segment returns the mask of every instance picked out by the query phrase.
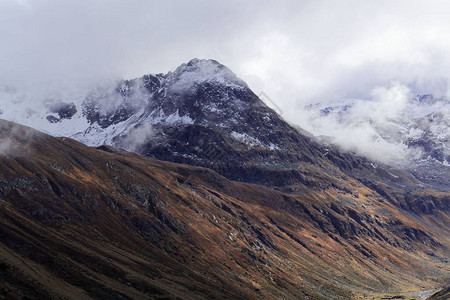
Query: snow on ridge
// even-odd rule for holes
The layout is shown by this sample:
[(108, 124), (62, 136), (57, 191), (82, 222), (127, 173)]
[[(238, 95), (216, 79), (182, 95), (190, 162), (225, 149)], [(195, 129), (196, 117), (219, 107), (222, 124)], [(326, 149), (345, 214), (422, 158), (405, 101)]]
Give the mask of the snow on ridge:
[(158, 109), (148, 114), (150, 115), (146, 118), (146, 122), (147, 122), (154, 125), (159, 124), (192, 124), (195, 122), (194, 121), (191, 117), (187, 115), (181, 116), (179, 115), (179, 111), (178, 109), (173, 113), (167, 116), (165, 114), (163, 110), (162, 109)]
[(231, 135), (232, 137), (241, 142), (246, 144), (251, 147), (263, 146), (262, 145), (264, 144), (256, 138), (252, 137), (245, 133), (240, 133), (233, 131), (232, 130)]
[(212, 82), (227, 86), (227, 87), (235, 89), (242, 89), (246, 87), (246, 84), (241, 80), (230, 70), (228, 68), (213, 60), (207, 60), (193, 59), (188, 63), (182, 65), (175, 70), (175, 72), (170, 74), (172, 80), (174, 81), (171, 87), (172, 90), (186, 90), (197, 84), (205, 82)]
[(239, 133), (233, 130), (230, 134), (232, 137), (240, 142), (245, 144), (252, 148), (259, 147), (263, 147), (273, 151), (273, 150), (277, 150), (281, 149), (275, 144), (271, 142), (267, 145), (256, 138), (251, 136), (246, 133)]
[(178, 110), (174, 113), (170, 115), (165, 118), (165, 123), (168, 124), (193, 124), (194, 122), (194, 120), (187, 115), (181, 116), (179, 114), (179, 110), (177, 109)]
[(118, 136), (126, 135), (126, 134), (134, 129), (136, 125), (140, 124), (144, 110), (144, 107), (141, 110), (126, 120), (123, 121), (116, 124), (113, 124), (105, 128), (101, 127), (98, 123), (91, 124), (83, 131), (81, 131), (69, 136), (89, 146), (113, 145), (113, 139)]
[(54, 136), (70, 136), (78, 132), (86, 130), (89, 126), (88, 122), (82, 115), (81, 108), (82, 96), (79, 95), (67, 98), (64, 98), (64, 103), (74, 103), (76, 107), (77, 111), (74, 115), (69, 118), (62, 119), (56, 123), (49, 122), (46, 118), (48, 116), (59, 117), (56, 113), (50, 111), (51, 105), (60, 102), (62, 103), (59, 98), (53, 97), (43, 100), (34, 95), (17, 91), (13, 93), (0, 91), (0, 117), (9, 121), (28, 126)]

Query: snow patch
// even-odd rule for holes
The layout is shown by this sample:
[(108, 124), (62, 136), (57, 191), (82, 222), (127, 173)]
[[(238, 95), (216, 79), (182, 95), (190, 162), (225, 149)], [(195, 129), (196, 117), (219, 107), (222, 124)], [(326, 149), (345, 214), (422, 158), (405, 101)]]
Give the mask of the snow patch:
[(231, 135), (232, 137), (241, 142), (246, 144), (251, 147), (263, 146), (262, 145), (264, 144), (257, 139), (248, 135), (249, 134), (244, 133), (240, 133), (233, 131), (232, 130)]
[(187, 115), (181, 116), (179, 114), (179, 110), (177, 109), (178, 110), (174, 113), (166, 117), (164, 121), (167, 124), (193, 124), (194, 122), (194, 120)]
[(213, 82), (234, 89), (243, 89), (247, 85), (239, 79), (226, 67), (213, 60), (207, 60), (193, 59), (188, 63), (182, 65), (176, 69), (169, 80), (174, 80), (173, 84), (171, 87), (171, 91), (186, 91), (200, 83), (207, 82)]

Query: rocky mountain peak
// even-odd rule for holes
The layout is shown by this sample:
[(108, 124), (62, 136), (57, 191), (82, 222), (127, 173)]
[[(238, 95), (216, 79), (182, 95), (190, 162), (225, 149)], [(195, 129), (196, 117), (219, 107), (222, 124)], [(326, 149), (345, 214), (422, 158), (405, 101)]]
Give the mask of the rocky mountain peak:
[(169, 83), (171, 91), (180, 92), (184, 92), (192, 90), (203, 84), (212, 84), (234, 89), (241, 89), (248, 88), (245, 82), (240, 79), (227, 67), (214, 60), (208, 59), (199, 59), (195, 58), (186, 63), (185, 63), (178, 67), (174, 72), (169, 75), (168, 83)]

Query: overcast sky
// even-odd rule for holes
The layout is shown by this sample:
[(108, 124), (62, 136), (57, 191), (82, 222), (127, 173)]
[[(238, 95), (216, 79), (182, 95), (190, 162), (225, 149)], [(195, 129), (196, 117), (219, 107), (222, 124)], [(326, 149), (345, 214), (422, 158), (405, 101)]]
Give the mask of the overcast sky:
[(375, 87), (388, 85), (394, 79), (408, 86), (413, 92), (447, 94), (450, 66), (447, 53), (450, 53), (450, 1), (255, 1), (213, 1), (209, 0), (171, 1), (159, 1), (31, 0), (0, 0), (0, 82), (35, 86), (62, 85), (77, 85), (118, 77), (132, 78), (147, 73), (164, 73), (193, 58), (213, 58), (226, 65), (250, 84), (256, 92), (263, 90), (284, 109), (320, 100), (367, 97)]

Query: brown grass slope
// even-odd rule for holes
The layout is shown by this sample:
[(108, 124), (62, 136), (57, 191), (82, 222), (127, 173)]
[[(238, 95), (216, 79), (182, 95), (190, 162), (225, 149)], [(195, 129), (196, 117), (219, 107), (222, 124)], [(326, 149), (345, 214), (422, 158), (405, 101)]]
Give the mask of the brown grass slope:
[[(375, 191), (342, 174), (321, 174), (333, 183), (330, 188), (319, 190), (301, 185), (291, 194), (255, 185), (230, 181), (208, 169), (159, 161), (105, 147), (93, 149), (67, 138), (54, 138), (11, 122), (0, 121), (0, 139), (2, 143), (0, 158), (0, 298), (137, 299), (252, 299), (348, 299), (385, 291), (412, 291), (440, 286), (449, 278), (448, 251), (449, 242), (448, 193), (421, 191), (408, 197), (423, 199), (432, 193), (434, 208), (430, 214), (420, 214), (402, 209)], [(396, 202), (405, 200), (386, 188)]]

